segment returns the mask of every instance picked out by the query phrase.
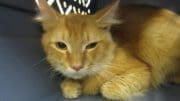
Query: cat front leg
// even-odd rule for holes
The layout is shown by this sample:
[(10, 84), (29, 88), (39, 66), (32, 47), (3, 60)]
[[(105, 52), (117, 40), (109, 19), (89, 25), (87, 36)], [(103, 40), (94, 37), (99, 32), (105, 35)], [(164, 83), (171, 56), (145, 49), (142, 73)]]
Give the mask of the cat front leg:
[(100, 86), (102, 85), (101, 81), (98, 79), (101, 79), (96, 76), (92, 76), (94, 77), (88, 77), (84, 79), (82, 84), (83, 86), (83, 94), (88, 95), (95, 95), (99, 93)]
[(70, 79), (65, 79), (61, 84), (60, 86), (64, 97), (67, 98), (72, 99), (77, 98), (81, 95), (82, 89), (81, 85), (78, 81)]
[(83, 89), (82, 87), (83, 91), (83, 94), (88, 95), (95, 95), (99, 93), (100, 91), (101, 86), (108, 80), (112, 78), (115, 74), (111, 73), (110, 74), (109, 72), (107, 76), (107, 71), (105, 69), (104, 71), (96, 75), (92, 76), (90, 76), (84, 79), (82, 85)]
[(142, 68), (138, 69), (136, 68), (131, 70), (130, 70), (122, 75), (118, 75), (113, 77), (110, 81), (108, 81), (102, 85), (101, 90), (102, 95), (106, 98), (110, 100), (126, 100), (133, 96), (140, 94), (148, 89), (150, 85), (150, 74), (149, 70)]

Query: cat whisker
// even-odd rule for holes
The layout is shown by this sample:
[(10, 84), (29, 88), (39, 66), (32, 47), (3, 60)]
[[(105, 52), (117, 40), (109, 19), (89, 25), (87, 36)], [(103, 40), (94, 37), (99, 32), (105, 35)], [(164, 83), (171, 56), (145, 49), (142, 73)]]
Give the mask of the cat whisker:
[[(100, 74), (96, 73), (97, 75), (94, 76), (99, 83), (103, 83), (110, 79), (110, 78), (113, 76), (109, 76), (109, 73), (112, 75), (113, 74), (109, 72), (108, 73), (107, 71), (106, 75), (99, 73)], [(91, 72), (95, 72), (97, 71), (93, 71)]]
[(50, 71), (57, 72), (53, 67), (54, 66), (50, 65), (49, 68)]
[(52, 65), (49, 66), (49, 70), (50, 72), (51, 70), (50, 75), (49, 77), (52, 79), (56, 78), (57, 79), (58, 77), (58, 80), (61, 80), (65, 78), (64, 75), (63, 75), (58, 71), (54, 69)]
[[(98, 82), (102, 82), (101, 78), (97, 75), (94, 76)], [(91, 71), (92, 73), (97, 74), (97, 72), (95, 71)]]
[(111, 63), (107, 64), (101, 63), (95, 63), (98, 65), (109, 66), (113, 67), (111, 66), (115, 67), (119, 67), (119, 65), (117, 64), (113, 64), (115, 63), (111, 64)]
[(120, 70), (116, 67), (119, 67), (119, 64), (116, 64), (112, 63), (114, 64), (108, 63), (110, 64), (99, 63), (95, 63), (97, 64), (92, 66), (97, 67), (99, 67), (96, 65), (104, 66), (101, 68), (107, 69), (105, 68), (111, 67), (111, 70), (116, 71)]
[(105, 78), (109, 78), (110, 75), (113, 75), (113, 73), (109, 71), (103, 71), (103, 73), (100, 73), (97, 71), (92, 70), (92, 72), (96, 73), (97, 75), (97, 77), (99, 77), (103, 79)]
[(50, 76), (48, 76), (52, 79), (55, 79), (53, 78), (60, 80), (64, 79), (65, 78), (64, 75), (60, 74), (62, 73), (56, 72), (50, 72)]
[[(106, 68), (107, 67), (108, 68), (108, 67), (111, 67), (112, 68), (112, 66), (114, 66), (115, 67), (115, 65), (111, 65), (112, 64), (96, 63), (96, 64), (90, 66), (94, 68), (97, 68), (98, 70), (101, 70), (102, 68)], [(101, 68), (100, 68), (101, 67)]]
[(36, 63), (32, 65), (32, 69), (33, 68), (39, 65), (44, 61), (46, 60), (46, 56), (45, 58), (42, 58), (41, 60)]
[[(52, 71), (48, 73), (50, 73), (49, 78), (54, 79), (55, 77), (59, 77), (57, 78), (60, 79), (64, 78), (63, 74), (62, 76), (61, 73), (58, 72), (53, 68), (54, 67), (50, 65), (48, 68), (48, 71)], [(46, 60), (46, 57), (43, 58), (36, 63), (32, 65), (32, 69), (33, 68), (39, 65), (44, 61)]]
[(105, 78), (109, 78), (112, 74), (113, 76), (113, 73), (109, 71), (105, 71), (104, 73), (100, 73), (100, 77), (101, 76)]

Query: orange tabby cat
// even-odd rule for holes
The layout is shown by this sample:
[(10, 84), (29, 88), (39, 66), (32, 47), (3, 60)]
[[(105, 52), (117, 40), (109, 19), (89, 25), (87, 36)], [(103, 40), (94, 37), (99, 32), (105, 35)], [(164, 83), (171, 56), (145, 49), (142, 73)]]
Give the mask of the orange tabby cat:
[(61, 84), (61, 88), (64, 96), (67, 98), (76, 98), (82, 94), (94, 95), (100, 92), (105, 98), (113, 100), (124, 100), (136, 95), (140, 94), (152, 87), (156, 87), (167, 80), (172, 80), (179, 81), (179, 76), (174, 77), (178, 71), (177, 64), (178, 64), (180, 44), (180, 17), (169, 10), (143, 6), (123, 6), (119, 7), (119, 0), (114, 1), (103, 9), (93, 15), (77, 15), (71, 14), (67, 16), (61, 15), (51, 8), (47, 4), (44, 0), (38, 0), (40, 15), (38, 19), (42, 24), (45, 31), (43, 35), (42, 42), (45, 51), (47, 55), (47, 59), (52, 66), (53, 69), (60, 72), (67, 77)]

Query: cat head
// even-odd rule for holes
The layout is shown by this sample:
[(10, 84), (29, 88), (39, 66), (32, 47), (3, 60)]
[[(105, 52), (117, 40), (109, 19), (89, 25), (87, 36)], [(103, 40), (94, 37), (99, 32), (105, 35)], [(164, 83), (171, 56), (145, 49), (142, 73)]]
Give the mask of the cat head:
[(121, 23), (114, 17), (118, 8), (119, 0), (113, 2), (100, 11), (93, 15), (88, 15), (70, 14), (65, 16), (60, 14), (52, 8), (48, 6), (45, 0), (37, 0), (40, 13), (37, 20), (41, 22), (44, 29), (44, 33), (42, 39), (43, 47), (47, 56), (47, 59), (52, 66), (53, 69), (60, 72), (66, 76), (72, 78), (76, 79), (80, 79), (86, 76), (95, 74), (99, 72), (104, 68), (108, 66), (108, 65), (112, 60), (114, 55), (115, 45), (111, 36), (109, 29), (112, 25)]

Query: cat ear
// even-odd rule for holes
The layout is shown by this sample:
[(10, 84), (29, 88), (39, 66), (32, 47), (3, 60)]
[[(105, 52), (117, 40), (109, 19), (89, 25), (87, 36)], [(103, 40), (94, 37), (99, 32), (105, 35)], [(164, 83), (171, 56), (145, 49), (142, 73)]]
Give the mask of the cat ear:
[(117, 19), (117, 14), (120, 12), (118, 12), (120, 0), (111, 0), (113, 1), (101, 10), (96, 13), (95, 16), (96, 19), (100, 26), (100, 27), (104, 28), (108, 28), (112, 26), (113, 25), (117, 24), (121, 24), (122, 22), (118, 17)]
[(56, 21), (57, 21), (58, 17), (59, 16), (61, 15), (47, 4), (46, 0), (35, 0), (39, 10), (39, 14), (38, 15), (35, 19), (37, 21), (42, 23), (44, 29), (46, 30), (54, 26)]

